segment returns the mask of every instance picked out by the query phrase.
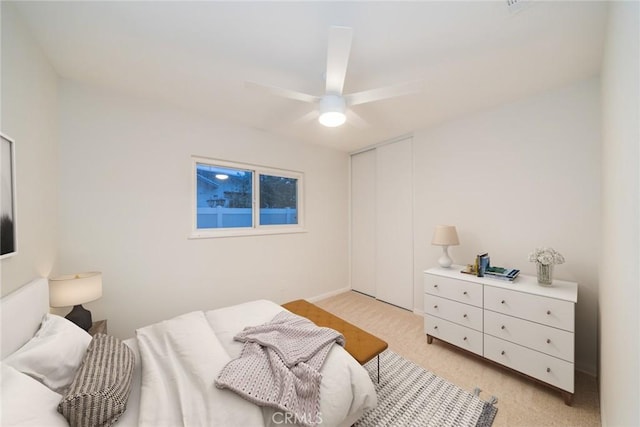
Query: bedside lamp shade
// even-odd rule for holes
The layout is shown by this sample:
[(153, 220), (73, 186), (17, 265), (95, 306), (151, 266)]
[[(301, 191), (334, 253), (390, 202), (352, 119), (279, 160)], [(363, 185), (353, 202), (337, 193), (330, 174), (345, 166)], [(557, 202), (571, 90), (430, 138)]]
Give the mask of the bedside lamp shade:
[(442, 255), (438, 261), (440, 266), (446, 268), (450, 267), (452, 265), (452, 261), (448, 253), (448, 247), (452, 245), (459, 245), (459, 240), (455, 226), (447, 225), (438, 225), (435, 230), (432, 241), (432, 245), (442, 246), (443, 250)]
[(84, 329), (88, 331), (92, 324), (91, 313), (87, 310), (83, 308), (81, 304), (93, 301), (99, 299), (102, 295), (102, 276), (100, 272), (88, 272), (61, 276), (49, 279), (49, 294), (51, 307), (59, 307), (74, 306), (73, 310), (65, 317)]

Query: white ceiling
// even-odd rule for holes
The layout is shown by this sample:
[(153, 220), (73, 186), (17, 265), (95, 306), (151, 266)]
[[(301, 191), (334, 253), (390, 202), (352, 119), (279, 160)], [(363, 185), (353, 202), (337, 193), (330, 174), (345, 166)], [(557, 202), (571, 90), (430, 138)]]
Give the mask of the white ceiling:
[[(224, 120), (282, 135), (298, 141), (321, 144), (348, 151), (424, 128), (452, 117), (508, 102), (528, 95), (599, 74), (607, 11), (606, 2), (570, 1), (522, 2), (524, 7), (517, 13), (509, 11), (506, 0), (461, 2), (188, 2), (184, 1), (100, 2), (24, 2), (14, 3), (58, 73), (65, 78), (98, 85), (161, 101)], [(332, 24), (353, 27), (354, 35), (345, 85), (345, 94), (422, 78), (426, 84), (423, 93), (352, 107), (370, 126), (361, 129), (348, 124), (334, 129), (324, 128), (315, 121), (298, 123), (294, 121), (312, 110), (314, 106), (244, 88), (245, 79), (318, 95), (323, 95), (328, 29)]]

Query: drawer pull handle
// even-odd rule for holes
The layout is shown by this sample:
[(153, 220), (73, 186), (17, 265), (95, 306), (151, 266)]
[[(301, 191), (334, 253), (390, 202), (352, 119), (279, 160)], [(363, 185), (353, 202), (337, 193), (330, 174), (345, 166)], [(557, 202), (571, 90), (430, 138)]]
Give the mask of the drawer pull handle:
[(463, 339), (465, 342), (467, 339), (466, 335)]
[(467, 291), (465, 291), (464, 290), (463, 295), (467, 295)]
[(434, 325), (434, 329), (438, 329), (438, 328), (437, 324), (435, 327)]
[(505, 351), (501, 351), (501, 355), (505, 355)]
[(552, 342), (550, 341), (552, 340), (548, 339), (546, 340), (547, 344), (550, 344)]
[(434, 309), (437, 309), (438, 307), (438, 305), (434, 305)]
[(505, 304), (505, 300), (503, 300), (502, 299), (501, 304)]
[(551, 314), (551, 311), (549, 310), (547, 310), (546, 314), (549, 315)]
[(463, 317), (466, 318), (468, 317), (467, 314), (464, 314)]
[(504, 324), (503, 326), (502, 324), (501, 329), (504, 330), (505, 328)]
[(546, 372), (550, 373), (548, 372), (551, 372), (551, 370), (552, 369), (548, 368), (547, 367)]
[(436, 284), (433, 285), (434, 288), (438, 288), (438, 285)]

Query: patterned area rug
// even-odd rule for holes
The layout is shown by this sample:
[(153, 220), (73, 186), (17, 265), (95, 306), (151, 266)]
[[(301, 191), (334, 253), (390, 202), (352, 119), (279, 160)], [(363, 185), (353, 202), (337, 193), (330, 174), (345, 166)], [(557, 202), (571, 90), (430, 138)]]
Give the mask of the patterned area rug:
[(380, 382), (376, 383), (378, 371), (376, 357), (365, 365), (376, 386), (378, 401), (377, 407), (365, 413), (355, 426), (362, 427), (402, 426), (469, 427), (491, 427), (498, 409), (492, 404), (496, 401), (493, 397), (491, 403), (483, 401), (477, 396), (479, 389), (474, 393), (468, 392), (450, 383), (393, 352), (387, 350), (380, 354)]

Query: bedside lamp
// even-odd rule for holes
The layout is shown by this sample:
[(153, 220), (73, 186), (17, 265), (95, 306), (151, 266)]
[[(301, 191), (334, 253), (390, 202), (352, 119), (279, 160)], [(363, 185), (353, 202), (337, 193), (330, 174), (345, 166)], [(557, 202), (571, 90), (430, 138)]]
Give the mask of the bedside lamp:
[(102, 281), (100, 272), (88, 272), (71, 275), (65, 275), (49, 279), (49, 298), (51, 307), (61, 307), (74, 306), (71, 312), (64, 317), (68, 319), (83, 329), (87, 331), (91, 328), (92, 324), (91, 312), (85, 309), (81, 304), (93, 301), (99, 299), (102, 295)]
[(448, 247), (452, 245), (459, 245), (459, 241), (455, 226), (445, 225), (438, 225), (435, 230), (432, 241), (432, 245), (442, 246), (443, 250), (442, 256), (438, 260), (439, 265), (444, 268), (449, 268), (452, 264), (452, 260), (448, 253)]

